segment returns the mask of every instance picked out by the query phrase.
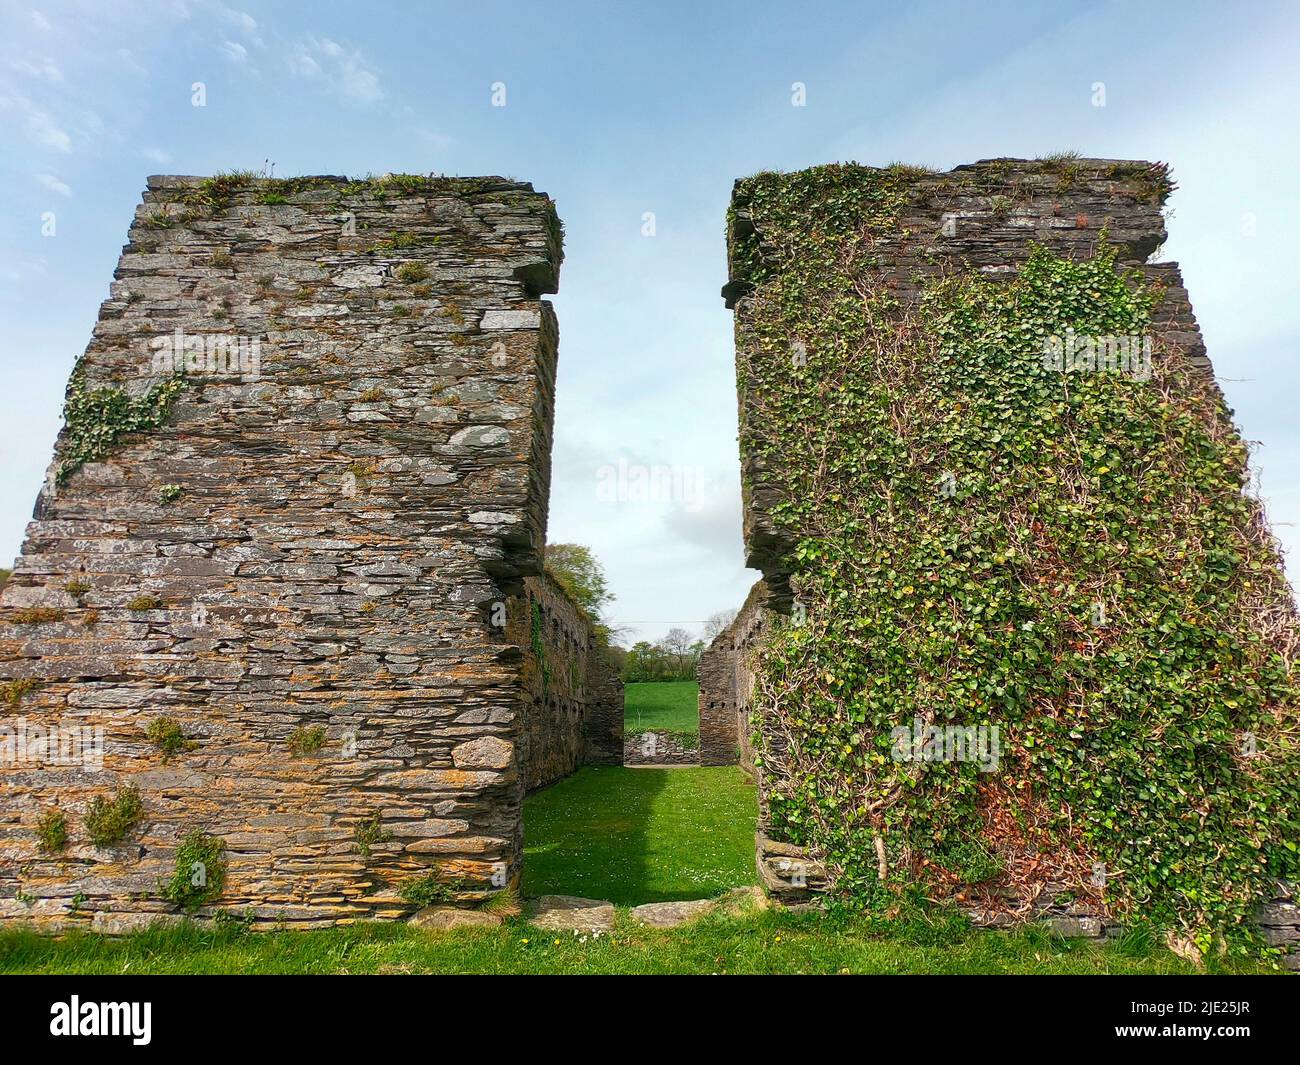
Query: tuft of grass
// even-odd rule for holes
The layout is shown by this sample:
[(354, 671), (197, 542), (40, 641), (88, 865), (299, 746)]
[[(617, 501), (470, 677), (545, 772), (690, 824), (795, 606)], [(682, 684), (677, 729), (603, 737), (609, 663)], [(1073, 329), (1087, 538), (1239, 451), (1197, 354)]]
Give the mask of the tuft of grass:
[(40, 688), (40, 682), (34, 678), (19, 678), (0, 687), (0, 697), (9, 707), (17, 707), (26, 695)]
[(1073, 163), (1081, 158), (1081, 153), (1076, 150), (1064, 150), (1045, 154), (1038, 157), (1038, 161), (1057, 166)]
[(126, 608), (133, 612), (143, 612), (162, 608), (163, 604), (159, 598), (151, 594), (142, 594), (133, 598), (126, 604)]
[(159, 504), (165, 506), (169, 505), (178, 499), (183, 493), (183, 486), (172, 483), (160, 485), (157, 495)]
[(516, 917), (523, 913), (523, 903), (517, 888), (510, 886), (491, 895), (478, 907), (480, 911), (505, 918)]
[(186, 737), (179, 722), (168, 716), (160, 716), (150, 723), (146, 731), (147, 738), (159, 749), (165, 762), (175, 755), (196, 748), (198, 743)]
[(314, 754), (321, 750), (324, 745), (326, 737), (326, 729), (322, 726), (299, 726), (293, 730), (288, 739), (287, 745), (291, 755), (296, 758)]
[(58, 622), (63, 620), (65, 616), (64, 611), (56, 608), (46, 607), (32, 607), (16, 610), (11, 616), (11, 620), (17, 624), (38, 624)]
[(100, 795), (93, 798), (85, 816), (85, 825), (90, 841), (100, 848), (121, 843), (138, 823), (143, 812), (143, 805), (138, 789), (133, 786), (127, 786), (119, 789), (110, 800)]
[(39, 818), (36, 830), (41, 850), (47, 853), (56, 853), (62, 851), (66, 845), (68, 837), (67, 833), (66, 816), (61, 810), (53, 809), (43, 812)]
[(410, 262), (401, 265), (396, 272), (396, 277), (401, 281), (408, 284), (425, 281), (429, 276), (429, 269), (424, 263)]
[(174, 871), (170, 880), (159, 882), (159, 894), (184, 912), (192, 914), (207, 902), (219, 897), (224, 886), (227, 868), (224, 841), (206, 832), (194, 829), (185, 836), (176, 852)]
[(64, 586), (64, 591), (75, 599), (79, 605), (92, 588), (91, 584), (83, 580), (77, 579), (67, 581)]

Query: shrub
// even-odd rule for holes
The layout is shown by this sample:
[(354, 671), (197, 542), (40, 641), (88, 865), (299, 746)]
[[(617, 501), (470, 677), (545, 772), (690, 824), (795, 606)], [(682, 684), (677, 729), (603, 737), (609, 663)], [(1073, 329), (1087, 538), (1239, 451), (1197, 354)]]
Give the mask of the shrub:
[(150, 594), (142, 594), (133, 598), (126, 604), (126, 608), (133, 612), (144, 612), (161, 608), (163, 604), (159, 598)]
[(93, 798), (85, 816), (85, 825), (89, 838), (94, 845), (101, 847), (113, 846), (123, 841), (139, 822), (143, 811), (142, 801), (138, 790), (133, 786), (127, 786), (118, 790), (111, 800), (99, 795)]

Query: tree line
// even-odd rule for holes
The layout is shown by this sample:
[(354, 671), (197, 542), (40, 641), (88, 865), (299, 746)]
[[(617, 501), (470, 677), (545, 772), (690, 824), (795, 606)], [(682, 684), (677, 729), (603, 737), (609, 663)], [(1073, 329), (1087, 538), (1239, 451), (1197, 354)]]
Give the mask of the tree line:
[(718, 611), (705, 622), (698, 637), (682, 627), (674, 627), (656, 641), (639, 640), (627, 648), (616, 641), (619, 633), (604, 620), (604, 610), (615, 598), (608, 586), (603, 567), (589, 547), (579, 544), (561, 543), (547, 545), (545, 553), (545, 569), (564, 589), (592, 625), (608, 656), (615, 664), (625, 682), (692, 680), (696, 678), (699, 658), (708, 645), (735, 618), (736, 610)]

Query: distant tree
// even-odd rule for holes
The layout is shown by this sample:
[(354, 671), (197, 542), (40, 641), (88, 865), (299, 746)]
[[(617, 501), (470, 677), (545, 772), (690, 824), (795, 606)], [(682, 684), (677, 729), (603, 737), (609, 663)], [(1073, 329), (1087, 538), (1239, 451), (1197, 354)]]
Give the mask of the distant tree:
[(675, 676), (681, 680), (694, 675), (691, 647), (694, 641), (690, 633), (681, 628), (674, 627), (660, 640), (660, 645), (671, 659)]
[(648, 681), (664, 680), (667, 669), (667, 657), (662, 648), (645, 641), (638, 641), (628, 650), (624, 672), (624, 680), (629, 682)]
[(616, 598), (609, 590), (602, 565), (588, 546), (578, 544), (561, 543), (547, 545), (545, 549), (544, 565), (547, 572), (559, 583), (592, 623), (602, 641), (608, 643), (610, 630), (603, 620), (603, 609)]
[(625, 677), (628, 658), (630, 653), (628, 649), (610, 642), (605, 649), (606, 657), (620, 676)]
[(707, 645), (731, 624), (739, 612), (735, 609), (727, 609), (711, 614), (704, 624), (703, 641)]

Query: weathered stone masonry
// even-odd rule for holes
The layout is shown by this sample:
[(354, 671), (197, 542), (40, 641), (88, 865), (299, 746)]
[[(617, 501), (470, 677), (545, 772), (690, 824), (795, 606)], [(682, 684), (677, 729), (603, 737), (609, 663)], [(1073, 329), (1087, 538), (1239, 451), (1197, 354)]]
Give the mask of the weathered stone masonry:
[[(186, 832), (204, 830), (225, 843), (228, 875), (217, 906), (268, 920), (316, 924), (410, 913), (397, 889), (431, 873), (469, 899), (518, 877), (523, 793), (588, 761), (618, 761), (622, 691), (572, 605), (542, 573), (558, 331), (551, 305), (538, 297), (556, 290), (562, 243), (553, 204), (527, 185), (501, 179), (224, 179), (151, 178), (85, 356), (73, 377), (87, 388), (117, 388), (90, 405), (93, 419), (168, 378), (166, 337), (191, 351), (178, 399), (157, 428), (125, 436), (61, 480), (57, 470), (87, 439), (65, 427), (14, 573), (0, 597), (0, 689), (6, 726), (103, 729), (102, 766), (51, 766), (36, 753), (0, 761), (0, 918), (128, 927), (171, 909), (157, 891)], [(135, 785), (144, 810), (119, 845), (94, 847), (82, 821), (90, 801)], [(166, 757), (145, 733), (159, 717), (179, 723), (187, 748)], [(48, 853), (38, 846), (37, 822), (55, 809), (66, 817), (67, 845)], [(214, 373), (211, 336), (243, 346), (241, 373)], [(323, 728), (323, 745), (313, 753), (290, 741)]]
[[(917, 173), (910, 178), (915, 190), (894, 231), (877, 241), (878, 269), (887, 286), (904, 302), (916, 299), (925, 280), (960, 266), (992, 275), (1013, 275), (1037, 242), (1057, 254), (1081, 259), (1090, 256), (1104, 225), (1122, 266), (1136, 268), (1165, 291), (1151, 325), (1163, 342), (1208, 374), (1213, 374), (1177, 263), (1147, 261), (1167, 238), (1153, 164), (1083, 158), (1072, 161), (1073, 181), (1063, 182), (1056, 167), (1038, 161), (995, 159), (958, 167), (947, 173)], [(759, 455), (741, 454), (747, 563), (764, 574), (730, 628), (718, 637), (700, 662), (701, 743), (712, 757), (723, 758), (734, 728), (742, 764), (754, 769), (747, 737), (769, 723), (749, 720), (753, 675), (750, 661), (772, 611), (789, 614), (795, 599), (782, 561), (793, 545), (791, 533), (772, 520), (772, 510), (782, 499)], [(769, 837), (762, 766), (756, 770), (760, 799), (758, 866), (768, 891), (791, 901), (806, 900), (819, 886), (824, 872), (815, 856)], [(1265, 938), (1277, 945), (1300, 943), (1300, 921), (1289, 884), (1281, 884), (1278, 897), (1259, 911)], [(722, 291), (728, 307), (734, 309), (738, 364), (753, 343), (748, 287), (734, 275)], [(1084, 912), (1059, 911), (1046, 902), (1041, 914), (1069, 934), (1100, 934), (1104, 923)], [(755, 233), (742, 187), (738, 182), (729, 246)], [(768, 759), (781, 758), (781, 737), (767, 727)], [(741, 425), (750, 406), (743, 375), (738, 375)]]

